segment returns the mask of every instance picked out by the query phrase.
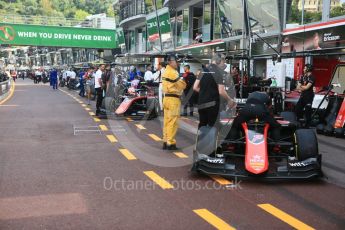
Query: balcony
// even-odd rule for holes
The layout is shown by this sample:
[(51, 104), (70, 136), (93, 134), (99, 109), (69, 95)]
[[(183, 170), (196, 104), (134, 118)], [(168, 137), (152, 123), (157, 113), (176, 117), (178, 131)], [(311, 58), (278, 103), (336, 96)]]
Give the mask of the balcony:
[(141, 20), (146, 17), (145, 2), (144, 0), (138, 0), (134, 1), (131, 1), (126, 4), (122, 7), (121, 6), (120, 15), (120, 26), (122, 26), (127, 23), (139, 20)]

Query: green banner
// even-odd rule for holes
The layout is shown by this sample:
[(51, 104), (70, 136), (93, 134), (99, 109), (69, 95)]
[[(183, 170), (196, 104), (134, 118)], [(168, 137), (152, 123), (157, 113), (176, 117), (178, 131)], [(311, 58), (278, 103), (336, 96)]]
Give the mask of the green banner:
[(171, 23), (170, 18), (169, 9), (170, 8), (164, 7), (157, 12), (159, 16), (158, 15), (160, 32), (161, 37), (162, 45), (163, 50), (166, 50), (173, 49), (173, 44), (171, 30)]
[(124, 32), (122, 27), (120, 27), (116, 29), (116, 46), (117, 48), (121, 48), (121, 52), (124, 53), (126, 52), (126, 48)]
[(95, 48), (110, 49), (116, 48), (115, 34), (114, 30), (97, 29), (85, 28), (63, 27), (28, 25), (0, 23), (0, 44), (19, 45), (44, 46), (65, 47)]
[(147, 32), (149, 44), (148, 49), (148, 51), (156, 51), (161, 50), (160, 41), (160, 36), (158, 28), (157, 17), (156, 12), (152, 12), (154, 13), (151, 13), (146, 16)]

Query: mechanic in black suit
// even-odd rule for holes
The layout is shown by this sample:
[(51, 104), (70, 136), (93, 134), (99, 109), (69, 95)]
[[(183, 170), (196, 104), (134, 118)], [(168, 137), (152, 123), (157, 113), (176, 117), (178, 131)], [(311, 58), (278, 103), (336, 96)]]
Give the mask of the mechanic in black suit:
[(260, 92), (256, 91), (250, 94), (243, 109), (241, 109), (238, 115), (234, 120), (230, 131), (227, 137), (227, 139), (231, 140), (235, 140), (239, 138), (239, 132), (242, 128), (242, 123), (252, 120), (257, 118), (260, 122), (261, 121), (267, 122), (270, 126), (270, 130), (272, 134), (273, 139), (279, 140), (280, 136), (280, 125), (274, 118), (270, 113), (268, 108), (270, 104), (271, 99), (269, 97), (265, 92)]
[(297, 89), (301, 94), (299, 100), (296, 105), (296, 115), (298, 119), (302, 118), (303, 117), (303, 113), (305, 113), (306, 120), (305, 124), (305, 128), (309, 128), (310, 122), (311, 124), (312, 114), (312, 104), (314, 97), (313, 87), (315, 83), (315, 78), (312, 74), (312, 72), (313, 68), (311, 64), (306, 64), (304, 68), (304, 74), (301, 78), (298, 84)]

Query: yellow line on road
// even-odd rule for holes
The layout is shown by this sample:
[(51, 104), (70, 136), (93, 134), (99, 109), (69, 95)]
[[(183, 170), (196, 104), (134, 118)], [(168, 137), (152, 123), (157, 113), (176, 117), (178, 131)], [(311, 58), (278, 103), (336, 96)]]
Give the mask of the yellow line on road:
[(90, 111), (92, 109), (89, 108), (85, 108), (86, 111)]
[(156, 135), (154, 134), (148, 134), (153, 140), (158, 141), (162, 141), (162, 139)]
[(146, 129), (143, 125), (137, 124), (136, 123), (136, 127), (141, 130), (145, 130)]
[(134, 120), (130, 118), (126, 118), (126, 119), (128, 122), (132, 122)]
[(174, 188), (173, 185), (172, 185), (168, 182), (153, 171), (144, 171), (144, 174), (152, 180), (157, 184), (163, 189), (170, 189)]
[(1, 101), (0, 100), (0, 105), (4, 104), (4, 103), (10, 99), (13, 95), (15, 90), (15, 83), (16, 82), (12, 81), (11, 88), (10, 87), (10, 92), (6, 98)]
[(217, 229), (228, 230), (234, 230), (235, 228), (231, 226), (214, 214), (206, 209), (197, 209), (192, 211), (194, 211), (194, 212), (206, 221)]
[(128, 150), (126, 149), (119, 149), (119, 150), (122, 154), (123, 155), (129, 160), (134, 160), (138, 159)]
[(315, 229), (302, 222), (292, 216), (277, 208), (270, 204), (258, 204), (258, 206), (267, 212), (274, 216), (293, 227), (296, 229), (310, 230)]
[(231, 181), (227, 180), (224, 178), (220, 176), (214, 175), (210, 175), (211, 178), (217, 182), (222, 185), (229, 185), (233, 184)]
[(95, 113), (93, 112), (89, 112), (90, 117), (91, 116), (95, 116)]
[(113, 143), (118, 142), (118, 141), (115, 137), (114, 135), (108, 135), (106, 136), (111, 143)]
[(103, 125), (99, 125), (100, 129), (103, 131), (108, 131), (108, 130), (107, 126)]
[(175, 155), (180, 158), (187, 158), (189, 157), (185, 154), (181, 152), (174, 152)]
[[(93, 118), (95, 122), (99, 122), (102, 121), (98, 118)], [(91, 112), (90, 111), (90, 113), (91, 113)]]
[(82, 107), (86, 107), (88, 105), (85, 104), (81, 104)]

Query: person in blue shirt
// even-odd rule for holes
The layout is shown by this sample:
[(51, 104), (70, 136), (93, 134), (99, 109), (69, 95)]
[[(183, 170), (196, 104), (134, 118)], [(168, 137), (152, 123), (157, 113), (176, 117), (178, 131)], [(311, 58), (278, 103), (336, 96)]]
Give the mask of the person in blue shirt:
[(131, 66), (129, 72), (128, 71), (129, 77), (129, 81), (135, 80), (134, 79), (136, 75), (135, 67), (133, 66)]
[(58, 88), (58, 76), (57, 76), (58, 74), (56, 69), (53, 69), (50, 73), (50, 77), (52, 88), (53, 86), (53, 90), (57, 90)]
[(85, 74), (84, 70), (82, 70), (79, 72), (79, 76), (80, 92), (79, 94), (81, 97), (85, 97), (85, 93), (84, 80), (84, 76)]

